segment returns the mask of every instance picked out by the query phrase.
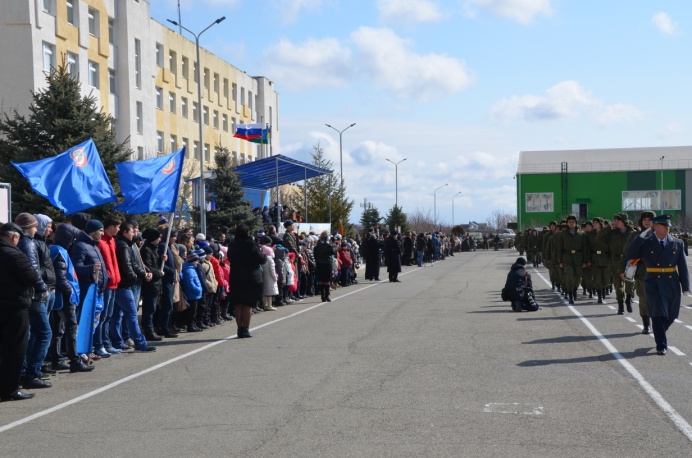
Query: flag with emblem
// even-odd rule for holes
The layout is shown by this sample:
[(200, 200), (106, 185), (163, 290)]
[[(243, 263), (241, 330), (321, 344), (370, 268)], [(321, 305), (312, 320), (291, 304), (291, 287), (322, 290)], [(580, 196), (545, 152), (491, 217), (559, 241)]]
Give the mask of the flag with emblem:
[(170, 213), (175, 212), (183, 168), (186, 147), (177, 152), (169, 155), (145, 160), (124, 162), (115, 164), (118, 173), (121, 191), (125, 200), (114, 208), (128, 214), (140, 214), (153, 212)]
[(52, 204), (68, 215), (111, 202), (116, 202), (117, 198), (107, 175), (95, 145), (92, 139), (88, 140), (71, 148), (64, 152), (55, 156), (31, 162), (19, 163), (11, 162), (29, 182), (33, 190), (40, 195), (48, 199)]

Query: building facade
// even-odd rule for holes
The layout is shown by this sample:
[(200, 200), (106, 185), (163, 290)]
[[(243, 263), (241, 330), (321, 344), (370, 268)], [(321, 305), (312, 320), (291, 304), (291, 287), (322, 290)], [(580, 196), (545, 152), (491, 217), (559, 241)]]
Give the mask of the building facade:
[[(27, 115), (33, 92), (46, 88), (46, 74), (64, 63), (81, 85), (82, 94), (94, 96), (100, 106), (114, 117), (118, 141), (127, 141), (135, 159), (143, 159), (176, 151), (184, 146), (188, 148), (188, 165), (194, 166), (204, 150), (205, 168), (213, 166), (213, 154), (225, 147), (240, 164), (279, 153), (278, 95), (272, 82), (264, 77), (253, 77), (206, 50), (200, 49), (202, 89), (202, 107), (198, 106), (195, 42), (149, 17), (149, 2), (145, 0), (10, 0), (0, 2), (0, 54), (5, 60), (0, 68), (0, 111), (7, 113), (14, 110)], [(262, 123), (272, 125), (272, 145), (259, 145), (232, 137), (238, 123)], [(203, 145), (199, 144), (199, 122), (203, 123)]]
[(582, 221), (598, 216), (611, 219), (615, 213), (626, 212), (635, 221), (640, 213), (645, 210), (681, 215), (692, 216), (692, 146), (679, 147), (665, 147), (577, 150), (543, 151), (524, 151), (520, 153), (517, 175), (517, 206), (518, 224), (520, 228), (540, 227), (573, 213)]

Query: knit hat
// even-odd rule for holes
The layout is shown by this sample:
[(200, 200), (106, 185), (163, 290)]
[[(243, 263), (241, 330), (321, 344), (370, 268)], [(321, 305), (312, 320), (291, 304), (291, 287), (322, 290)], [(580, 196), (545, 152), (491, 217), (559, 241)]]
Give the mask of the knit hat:
[(102, 225), (101, 221), (94, 219), (92, 219), (88, 221), (84, 227), (84, 232), (88, 234), (92, 233), (104, 228), (103, 223)]
[(625, 213), (616, 213), (613, 218), (613, 220), (621, 220), (622, 222), (627, 223), (628, 221), (628, 215)]
[(208, 246), (203, 247), (203, 252), (204, 250), (205, 255), (208, 254), (213, 254), (213, 250), (210, 246), (206, 245)]
[(290, 226), (294, 224), (294, 223), (291, 219), (287, 220), (283, 223), (284, 228), (288, 228)]
[(577, 216), (573, 214), (569, 214), (571, 215), (567, 216), (566, 221), (573, 220), (576, 222), (578, 222)]
[(77, 228), (77, 229), (84, 230), (87, 222), (92, 219), (90, 214), (82, 212), (77, 212), (72, 215), (70, 220), (71, 224)]
[(161, 237), (161, 234), (157, 229), (153, 228), (147, 228), (142, 234), (143, 239), (149, 242), (153, 242), (156, 240)]
[(525, 266), (527, 262), (526, 258), (522, 257), (518, 257), (516, 261), (516, 264), (520, 265)]
[(38, 225), (38, 221), (34, 216), (29, 213), (19, 213), (15, 219), (14, 223), (24, 230)]
[(168, 219), (163, 216), (161, 216), (158, 222), (158, 225), (163, 225), (168, 223)]
[(33, 216), (35, 217), (38, 223), (38, 228), (37, 232), (40, 236), (44, 236), (47, 228), (52, 222), (51, 218), (45, 215), (41, 214), (34, 214)]
[(272, 239), (268, 236), (264, 236), (260, 238), (259, 243), (262, 245), (271, 245), (272, 243)]
[(199, 233), (195, 236), (195, 240), (206, 240), (206, 236), (204, 234), (200, 233)]
[(187, 255), (186, 260), (188, 262), (192, 262), (199, 261), (199, 256), (193, 252), (192, 252)]
[(594, 217), (593, 220), (594, 223), (597, 222), (602, 226), (603, 226), (603, 219), (600, 217)]

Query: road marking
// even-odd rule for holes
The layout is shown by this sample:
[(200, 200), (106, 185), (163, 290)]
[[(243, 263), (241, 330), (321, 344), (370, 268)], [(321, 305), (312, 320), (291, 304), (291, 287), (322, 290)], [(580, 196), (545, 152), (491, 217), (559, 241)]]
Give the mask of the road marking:
[(607, 305), (607, 307), (613, 310), (617, 310), (616, 309), (615, 307), (611, 305)]
[[(102, 387), (45, 410), (36, 413), (3, 426), (0, 426), (0, 434), (16, 427), (60, 410), (97, 395), (130, 381), (174, 363), (214, 347), (220, 344), (236, 338), (237, 334), (232, 335), (215, 341), (196, 349), (155, 365), (146, 369), (115, 381)], [(308, 308), (293, 313), (284, 317), (279, 318), (255, 327), (250, 330), (254, 331), (269, 326), (294, 317), (328, 304), (328, 302), (322, 302)], [(333, 298), (332, 303), (340, 299), (384, 283), (379, 282), (364, 286), (346, 294)], [(414, 272), (421, 268), (416, 268), (399, 275), (402, 276)]]
[(681, 324), (683, 324), (683, 322), (678, 319), (675, 319), (675, 322)]
[[(577, 317), (606, 348), (613, 356), (638, 383), (646, 393), (670, 419), (683, 434), (692, 442), (692, 427), (663, 397), (643, 376), (630, 362), (626, 360), (613, 344), (599, 332), (591, 322), (586, 318), (574, 307), (566, 303), (562, 300), (563, 304)], [(536, 273), (549, 287), (551, 283), (537, 270)]]
[(684, 353), (675, 347), (671, 346), (668, 346), (667, 348), (679, 356), (685, 356), (685, 353)]
[(629, 321), (634, 323), (638, 322), (636, 320), (630, 317), (624, 317)]
[(685, 325), (685, 327), (691, 330), (692, 330), (692, 326), (688, 325)]
[(483, 412), (490, 413), (515, 414), (524, 415), (543, 415), (545, 409), (541, 406), (537, 406), (529, 404), (511, 403), (489, 403), (484, 406)]

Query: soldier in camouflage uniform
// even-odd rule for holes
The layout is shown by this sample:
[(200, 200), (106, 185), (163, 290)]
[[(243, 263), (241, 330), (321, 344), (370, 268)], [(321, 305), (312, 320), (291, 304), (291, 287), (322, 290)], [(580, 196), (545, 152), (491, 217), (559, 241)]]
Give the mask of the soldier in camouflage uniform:
[(614, 216), (611, 225), (602, 229), (596, 236), (596, 241), (605, 243), (609, 246), (609, 250), (611, 254), (611, 274), (618, 304), (618, 314), (624, 314), (624, 308), (626, 303), (628, 312), (632, 313), (632, 295), (634, 290), (633, 284), (624, 280), (625, 259), (625, 253), (627, 249), (626, 241), (633, 232), (626, 213), (619, 213)]
[(590, 255), (584, 234), (578, 231), (577, 226), (578, 223), (575, 215), (569, 215), (567, 218), (567, 230), (563, 231), (557, 236), (556, 245), (557, 261), (560, 269), (564, 270), (565, 282), (565, 286), (570, 304), (574, 304), (578, 288), (580, 284), (583, 273), (583, 269), (590, 260)]
[(549, 269), (549, 275), (552, 287), (552, 290), (556, 290), (561, 291), (559, 276), (556, 262), (553, 261), (552, 254), (552, 241), (554, 236), (557, 232), (557, 224), (554, 220), (549, 223), (549, 232), (545, 234), (542, 240), (542, 247), (543, 259), (544, 265)]
[[(589, 298), (593, 298), (594, 291), (593, 282), (593, 273), (591, 267), (591, 263), (587, 263), (586, 267), (583, 270), (582, 285), (583, 291), (583, 295), (586, 295), (588, 291)], [(584, 234), (587, 239), (587, 246), (588, 244), (588, 240), (590, 235), (593, 231), (593, 226), (591, 221), (585, 221), (582, 225), (582, 230)], [(592, 252), (589, 250), (590, 254)]]
[[(637, 268), (634, 279), (634, 285), (639, 302), (639, 311), (643, 324), (642, 334), (650, 334), (650, 321), (644, 287), (644, 279), (646, 272), (646, 267), (641, 260), (637, 264)], [(645, 211), (641, 213), (638, 223), (640, 230), (632, 232), (626, 242), (627, 248), (635, 238), (643, 231), (652, 227), (653, 225), (652, 221), (656, 216), (655, 212), (649, 211)], [(626, 265), (629, 261), (625, 256), (625, 261)]]
[(587, 234), (587, 239), (591, 256), (591, 260), (590, 267), (592, 274), (593, 287), (596, 291), (598, 298), (598, 304), (603, 304), (605, 297), (605, 288), (609, 285), (611, 280), (610, 253), (608, 244), (603, 241), (596, 242), (596, 236), (603, 228), (603, 219), (596, 216), (593, 220), (594, 230)]
[(517, 250), (522, 257), (524, 253), (524, 240), (525, 240), (523, 231), (518, 231), (518, 232), (515, 238), (515, 245)]
[(540, 240), (537, 231), (534, 229), (528, 239), (528, 243), (527, 250), (529, 254), (531, 262), (535, 268), (541, 263), (540, 256)]
[(566, 285), (565, 269), (559, 268), (559, 264), (557, 250), (558, 252), (557, 240), (561, 233), (565, 232), (568, 228), (567, 224), (565, 220), (561, 220), (558, 226), (557, 232), (553, 238), (551, 256), (555, 263), (562, 291), (563, 298), (568, 298), (568, 291)]

